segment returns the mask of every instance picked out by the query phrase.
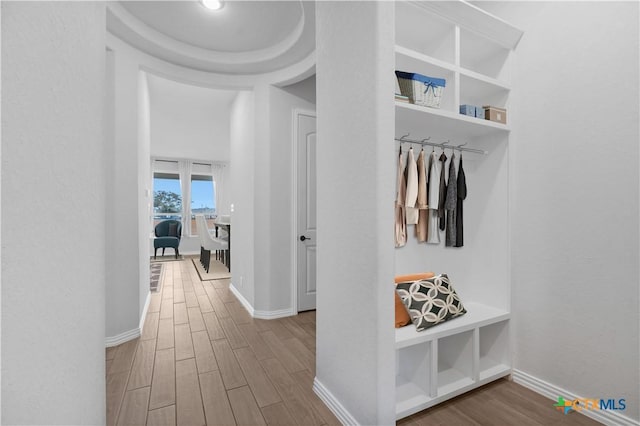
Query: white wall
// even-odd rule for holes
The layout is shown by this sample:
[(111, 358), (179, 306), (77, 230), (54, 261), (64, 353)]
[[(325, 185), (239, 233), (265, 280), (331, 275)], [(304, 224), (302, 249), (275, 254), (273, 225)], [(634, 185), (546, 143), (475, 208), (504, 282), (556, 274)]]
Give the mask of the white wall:
[(517, 49), (516, 85), (518, 89), (512, 145), (513, 207), (513, 269), (515, 368), (583, 397), (626, 399), (628, 409), (621, 414), (640, 420), (639, 311), (639, 176), (638, 171), (639, 61), (638, 2), (550, 2), (546, 3), (486, 4), (481, 5), (524, 29), (525, 34)]
[[(291, 245), (292, 233), (292, 128), (293, 109), (300, 108), (315, 110), (314, 105), (281, 89), (268, 85), (258, 85), (253, 92), (253, 111), (247, 108), (246, 94), (238, 97), (233, 107), (231, 117), (232, 138), (231, 159), (232, 170), (231, 174), (232, 188), (230, 202), (234, 204), (232, 242), (232, 283), (252, 305), (258, 316), (280, 314), (284, 311), (291, 312), (295, 309), (292, 305), (291, 294), (295, 280), (291, 277), (292, 259)], [(254, 210), (240, 212), (237, 200), (246, 205), (253, 204)], [(248, 281), (250, 276), (258, 277), (259, 285)], [(236, 242), (236, 229), (240, 234), (240, 247)], [(249, 225), (253, 230), (251, 234), (246, 234)], [(247, 130), (250, 126), (253, 130), (250, 137)], [(256, 290), (248, 290), (247, 285)]]
[(253, 216), (254, 208), (254, 127), (255, 123), (254, 114), (254, 93), (247, 91), (240, 91), (232, 105), (230, 117), (230, 128), (231, 148), (230, 157), (232, 166), (230, 176), (231, 184), (230, 201), (234, 208), (232, 212), (231, 254), (232, 280), (233, 284), (246, 300), (253, 305), (254, 301), (254, 220)]
[[(291, 241), (296, 238), (292, 231), (292, 206), (294, 195), (292, 191), (292, 174), (293, 162), (292, 151), (293, 125), (293, 109), (301, 109), (309, 111), (315, 111), (315, 105), (272, 85), (269, 89), (269, 106), (268, 110), (270, 125), (270, 147), (271, 169), (269, 173), (269, 180), (259, 184), (273, 188), (269, 201), (271, 213), (268, 226), (263, 229), (269, 233), (258, 237), (270, 243), (270, 262), (273, 267), (270, 272), (269, 285), (263, 288), (269, 292), (258, 299), (257, 309), (269, 311), (276, 311), (286, 309), (296, 309), (291, 300), (292, 286), (296, 285), (296, 279), (291, 276), (293, 256)], [(315, 84), (313, 88), (315, 93)]]
[(110, 235), (107, 262), (106, 306), (106, 335), (108, 344), (119, 343), (128, 336), (134, 337), (139, 327), (143, 288), (148, 292), (148, 280), (140, 281), (143, 273), (149, 274), (148, 258), (143, 260), (141, 254), (149, 244), (141, 245), (144, 237), (149, 238), (148, 225), (141, 229), (140, 215), (145, 214), (148, 218), (148, 211), (141, 212), (144, 187), (141, 186), (142, 172), (149, 169), (149, 158), (139, 157), (146, 150), (139, 146), (139, 139), (143, 134), (138, 121), (144, 111), (144, 106), (140, 103), (145, 99), (139, 91), (139, 66), (134, 53), (124, 46), (110, 44), (114, 59), (113, 106), (114, 119), (113, 126), (113, 140), (107, 143), (113, 146), (108, 147), (109, 156), (105, 162), (108, 168), (107, 178), (109, 197), (113, 202), (107, 206), (107, 227)]
[(138, 75), (138, 129), (137, 152), (138, 164), (137, 171), (138, 225), (138, 274), (139, 311), (138, 312), (139, 324), (142, 328), (147, 305), (150, 301), (150, 270), (149, 266), (150, 252), (149, 238), (147, 231), (150, 225), (149, 215), (153, 200), (151, 193), (152, 186), (150, 180), (150, 155), (151, 135), (150, 98), (147, 72), (139, 70)]
[(83, 2), (44, 2), (40, 3), (2, 2), (2, 248), (2, 424), (103, 424), (105, 420), (104, 322), (105, 272), (105, 186), (103, 109), (105, 85), (105, 9), (103, 3)]
[(151, 155), (157, 157), (182, 158), (228, 162), (230, 157), (229, 128), (231, 104), (235, 91), (214, 90), (170, 81), (160, 77), (150, 76), (151, 106)]
[[(317, 183), (318, 252), (317, 261), (317, 331), (316, 378), (344, 407), (359, 424), (395, 424), (395, 353), (392, 303), (394, 258), (393, 238), (394, 160), (394, 135), (393, 76), (394, 5), (390, 2), (318, 2), (316, 6), (317, 26)], [(351, 75), (366, 75), (368, 78), (346, 78), (345, 69)]]

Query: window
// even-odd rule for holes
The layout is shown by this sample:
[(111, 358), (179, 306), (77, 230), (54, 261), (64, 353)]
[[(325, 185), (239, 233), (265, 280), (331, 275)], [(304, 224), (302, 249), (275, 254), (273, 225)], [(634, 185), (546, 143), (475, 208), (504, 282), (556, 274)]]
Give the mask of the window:
[(179, 174), (175, 173), (164, 173), (156, 172), (154, 175), (153, 186), (154, 192), (153, 227), (161, 221), (169, 219), (182, 220), (182, 194)]
[(191, 174), (191, 209), (190, 213), (191, 221), (191, 235), (197, 235), (198, 231), (195, 220), (195, 214), (203, 214), (210, 229), (214, 227), (213, 222), (216, 216), (215, 193), (215, 187), (212, 176), (208, 175), (203, 175)]
[(183, 237), (196, 237), (198, 233), (195, 221), (195, 215), (200, 214), (204, 215), (211, 230), (214, 226), (214, 220), (217, 214), (229, 214), (229, 204), (225, 196), (225, 184), (227, 164), (220, 162), (207, 162), (195, 160), (162, 158), (151, 158), (152, 182), (154, 200), (153, 209), (150, 213), (151, 232), (159, 222), (168, 219), (181, 220)]

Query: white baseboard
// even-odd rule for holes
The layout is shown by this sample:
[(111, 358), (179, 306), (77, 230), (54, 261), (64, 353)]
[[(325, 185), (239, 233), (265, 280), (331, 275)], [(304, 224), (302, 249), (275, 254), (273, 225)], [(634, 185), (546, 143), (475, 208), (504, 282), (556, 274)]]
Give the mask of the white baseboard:
[(150, 304), (151, 293), (149, 292), (147, 295), (143, 309), (140, 319), (138, 328), (126, 331), (115, 336), (107, 337), (105, 339), (105, 347), (113, 347), (134, 339), (142, 335), (143, 330), (147, 312)]
[(360, 425), (357, 421), (335, 397), (316, 377), (313, 384), (313, 390), (324, 403), (343, 425)]
[(254, 310), (253, 317), (260, 319), (274, 319), (292, 316), (297, 314), (294, 314), (291, 309), (281, 309), (283, 310), (268, 311)]
[(144, 307), (140, 318), (139, 325), (140, 335), (142, 334), (147, 313), (150, 303), (151, 294), (150, 290), (147, 294)]
[(253, 318), (254, 313), (254, 309), (253, 307), (235, 287), (232, 282), (231, 284), (230, 282), (229, 288), (230, 290), (238, 300), (241, 304), (248, 312)]
[(264, 319), (273, 319), (291, 316), (296, 314), (290, 309), (284, 309), (272, 311), (255, 310), (253, 307), (239, 291), (234, 286), (232, 282), (229, 286), (230, 291), (231, 291), (241, 304), (253, 318)]
[[(513, 369), (512, 376), (513, 381), (538, 393), (554, 401), (560, 396), (569, 400), (573, 400), (586, 397), (580, 396), (524, 372)], [(640, 422), (629, 418), (615, 411), (609, 410), (593, 410), (583, 409), (580, 413), (606, 425), (640, 426)], [(591, 395), (587, 398), (594, 398), (599, 397), (598, 395)]]
[(141, 332), (140, 328), (136, 328), (131, 330), (121, 333), (115, 336), (105, 338), (105, 347), (113, 347), (134, 339), (140, 336)]

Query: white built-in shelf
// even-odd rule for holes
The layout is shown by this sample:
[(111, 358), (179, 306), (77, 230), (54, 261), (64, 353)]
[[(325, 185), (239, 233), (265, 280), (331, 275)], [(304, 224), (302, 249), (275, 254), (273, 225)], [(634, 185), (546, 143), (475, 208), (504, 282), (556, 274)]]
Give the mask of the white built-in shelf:
[[(521, 30), (465, 1), (401, 1), (396, 3), (395, 48), (395, 70), (421, 74), (446, 80), (439, 109), (395, 101), (395, 136), (399, 137), (408, 134), (411, 141), (429, 138), (431, 142), (446, 143), (449, 148), (469, 142), (490, 150), (487, 157), (477, 157), (475, 168), (467, 168), (467, 180), (474, 180), (474, 187), (493, 195), (483, 200), (480, 196), (471, 201), (484, 214), (490, 211), (505, 218), (508, 206), (506, 173), (486, 173), (494, 167), (504, 170), (507, 159), (501, 163), (505, 151), (500, 149), (510, 142), (510, 100), (514, 49), (523, 34)], [(503, 296), (509, 289), (508, 273), (504, 279), (496, 280), (493, 286), (483, 286), (480, 301), (496, 302), (496, 307), (473, 301), (474, 291), (463, 291), (474, 284), (471, 279), (462, 280), (460, 292), (471, 298), (463, 300), (466, 314), (420, 332), (412, 324), (395, 330), (396, 360), (396, 418), (400, 419), (435, 405), (511, 373), (510, 332), (510, 309)], [(491, 252), (486, 245), (468, 244), (465, 234), (465, 249), (458, 251), (429, 251), (428, 264), (451, 271), (457, 267), (472, 269), (483, 263), (474, 255), (471, 263), (465, 251), (480, 250), (479, 257)], [(480, 106), (489, 105), (507, 109), (507, 124), (459, 114), (460, 105)], [(404, 268), (419, 261), (414, 251), (396, 252)], [(506, 220), (499, 220), (505, 225), (496, 230), (502, 237), (496, 244), (508, 241)], [(419, 259), (421, 266), (428, 256), (421, 253)], [(508, 268), (507, 255), (499, 262)], [(501, 246), (500, 251), (508, 254), (508, 249)]]
[(465, 308), (468, 312), (463, 315), (418, 333), (413, 325), (410, 325), (396, 329), (396, 347), (397, 349), (452, 335), (509, 319), (510, 315), (507, 311), (493, 307), (477, 303), (464, 303)]
[[(431, 68), (432, 77), (444, 77), (442, 74), (459, 72), (463, 76), (483, 82), (488, 85), (493, 86), (497, 89), (509, 91), (512, 86), (506, 82), (497, 79), (463, 67), (457, 66), (453, 64), (396, 44), (395, 48), (396, 56), (396, 68), (402, 71), (409, 72), (421, 72), (417, 68), (422, 69), (424, 74), (430, 71), (424, 71), (425, 68)], [(448, 81), (447, 85), (454, 82)]]
[(474, 383), (473, 379), (457, 369), (450, 368), (438, 373), (438, 395), (446, 395), (473, 384)]
[[(396, 68), (401, 67), (405, 64), (409, 65), (422, 64), (430, 64), (436, 67), (453, 72), (457, 71), (458, 67), (450, 63), (425, 54), (413, 50), (399, 45), (395, 45), (396, 59)], [(405, 70), (401, 71), (411, 72), (415, 72), (417, 71)]]
[(490, 379), (494, 377), (500, 377), (511, 373), (511, 367), (505, 364), (499, 363), (488, 362), (488, 360), (481, 358), (480, 363), (479, 380), (486, 380)]
[(464, 115), (441, 109), (425, 107), (413, 104), (396, 101), (396, 133), (400, 135), (410, 133), (413, 138), (435, 137), (434, 140), (449, 140), (456, 142), (480, 137), (504, 135), (510, 132), (510, 127), (504, 124)]
[(428, 395), (426, 391), (415, 384), (411, 379), (398, 375), (396, 378), (396, 412), (407, 412), (417, 407), (428, 406), (433, 399)]

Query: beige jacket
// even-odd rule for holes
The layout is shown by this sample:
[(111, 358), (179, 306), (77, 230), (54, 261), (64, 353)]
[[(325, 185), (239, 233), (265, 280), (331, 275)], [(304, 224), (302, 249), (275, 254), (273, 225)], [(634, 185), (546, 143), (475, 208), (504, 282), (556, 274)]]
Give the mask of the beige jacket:
[(414, 157), (413, 148), (410, 148), (407, 159), (407, 168), (406, 172), (407, 176), (405, 205), (406, 209), (406, 225), (414, 225), (418, 223), (418, 210), (417, 206), (418, 190), (418, 175), (417, 164)]

